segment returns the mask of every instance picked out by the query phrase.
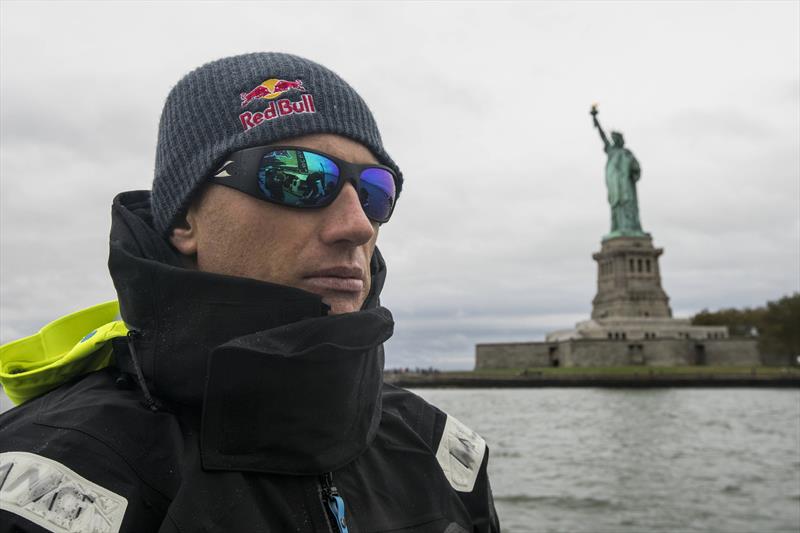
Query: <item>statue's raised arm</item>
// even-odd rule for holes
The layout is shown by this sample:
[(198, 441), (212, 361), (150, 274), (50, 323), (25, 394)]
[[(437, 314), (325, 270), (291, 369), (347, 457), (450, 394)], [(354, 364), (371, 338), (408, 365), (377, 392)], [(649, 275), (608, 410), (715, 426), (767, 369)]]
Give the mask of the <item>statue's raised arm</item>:
[(590, 112), (591, 116), (592, 114), (594, 126), (598, 129), (600, 136), (604, 144), (604, 148), (607, 150), (610, 144), (608, 139), (599, 122), (597, 118), (598, 111), (597, 108), (597, 104), (593, 104)]

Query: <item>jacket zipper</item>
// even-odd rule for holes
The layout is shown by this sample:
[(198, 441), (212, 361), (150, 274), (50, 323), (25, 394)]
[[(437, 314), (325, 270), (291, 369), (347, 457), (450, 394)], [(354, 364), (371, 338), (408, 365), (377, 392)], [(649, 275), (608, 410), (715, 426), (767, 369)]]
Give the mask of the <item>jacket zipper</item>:
[(338, 533), (349, 533), (345, 518), (345, 506), (344, 501), (333, 482), (333, 476), (330, 472), (322, 475), (321, 480), (323, 500), (324, 507), (328, 510), (329, 516), (338, 528), (333, 531), (338, 531)]
[(135, 344), (136, 339), (141, 337), (142, 333), (134, 328), (131, 328), (127, 334), (129, 352), (131, 361), (135, 371), (137, 380), (145, 399), (143, 403), (147, 408), (153, 412), (158, 412), (162, 407), (159, 401), (152, 396), (146, 383), (138, 356), (136, 351)]

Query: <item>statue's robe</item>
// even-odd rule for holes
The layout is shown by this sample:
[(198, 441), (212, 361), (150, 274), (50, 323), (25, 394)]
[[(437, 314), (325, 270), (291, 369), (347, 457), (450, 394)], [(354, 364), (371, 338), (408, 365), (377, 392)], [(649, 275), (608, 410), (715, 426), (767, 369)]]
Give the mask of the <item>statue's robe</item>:
[(608, 145), (605, 150), (608, 156), (606, 168), (606, 181), (608, 193), (608, 201), (611, 207), (611, 232), (642, 232), (639, 219), (638, 202), (636, 191), (636, 182), (640, 179), (641, 169), (638, 161), (630, 150)]

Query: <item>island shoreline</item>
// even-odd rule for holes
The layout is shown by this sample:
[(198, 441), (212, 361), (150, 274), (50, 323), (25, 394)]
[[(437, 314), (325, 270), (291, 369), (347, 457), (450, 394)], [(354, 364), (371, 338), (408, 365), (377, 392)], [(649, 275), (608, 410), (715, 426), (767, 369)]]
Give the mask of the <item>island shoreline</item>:
[(387, 383), (407, 388), (506, 388), (585, 387), (635, 388), (693, 387), (719, 387), (800, 388), (800, 370), (786, 368), (784, 372), (757, 373), (757, 371), (732, 373), (687, 372), (677, 373), (643, 371), (628, 373), (573, 373), (562, 375), (529, 369), (513, 375), (488, 375), (484, 373), (452, 372), (386, 372), (383, 379)]

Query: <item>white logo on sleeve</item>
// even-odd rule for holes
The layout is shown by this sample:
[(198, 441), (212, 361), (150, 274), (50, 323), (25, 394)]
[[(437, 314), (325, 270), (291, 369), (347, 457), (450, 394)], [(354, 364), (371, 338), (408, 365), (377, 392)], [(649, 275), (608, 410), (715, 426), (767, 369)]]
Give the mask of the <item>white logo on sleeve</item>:
[(49, 531), (56, 533), (118, 533), (127, 507), (127, 499), (87, 480), (63, 465), (48, 458), (25, 452), (2, 452), (0, 456), (0, 509), (19, 515)]
[(452, 416), (448, 415), (442, 437), (436, 453), (436, 457), (445, 475), (453, 488), (461, 492), (472, 492), (486, 451), (486, 444), (483, 438)]

